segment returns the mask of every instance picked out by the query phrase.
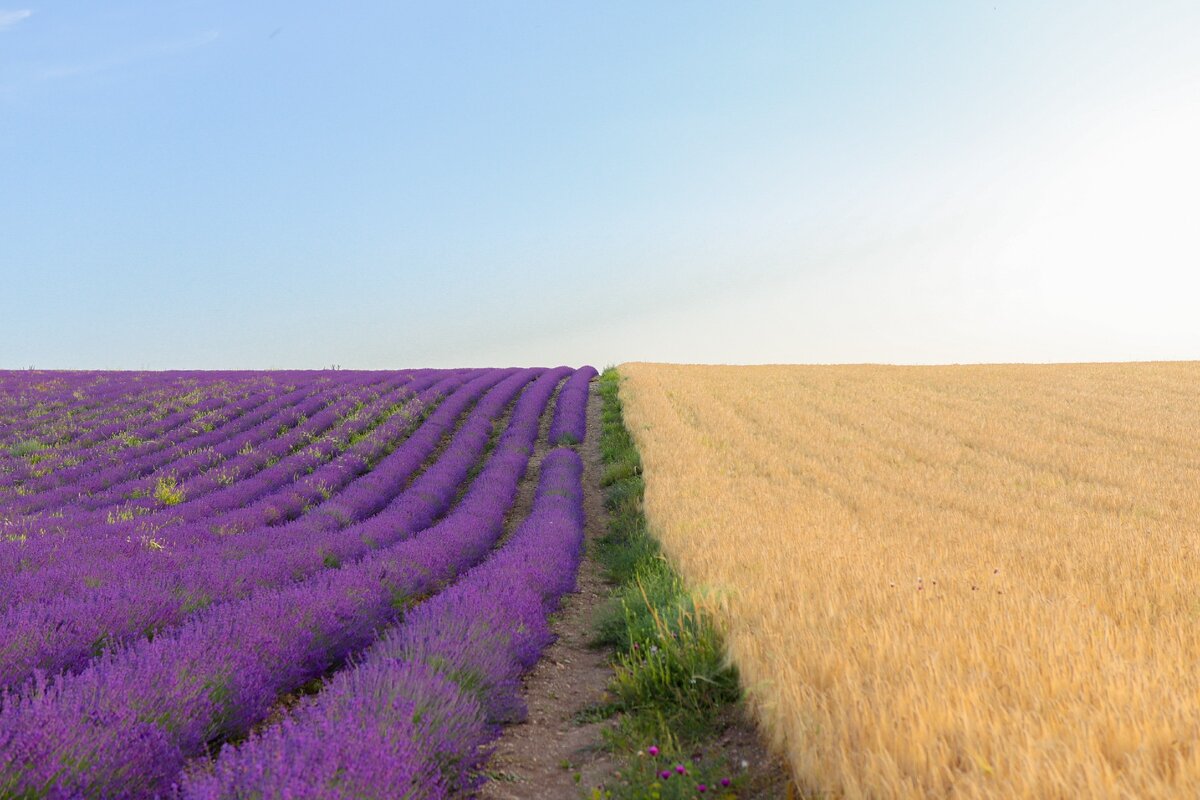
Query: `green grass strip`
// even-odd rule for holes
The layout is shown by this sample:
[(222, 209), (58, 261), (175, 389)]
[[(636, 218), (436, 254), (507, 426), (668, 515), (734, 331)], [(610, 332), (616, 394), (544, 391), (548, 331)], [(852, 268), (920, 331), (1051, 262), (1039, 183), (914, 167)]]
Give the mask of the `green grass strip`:
[(607, 531), (596, 544), (594, 554), (615, 587), (596, 622), (596, 645), (614, 648), (614, 675), (609, 689), (616, 701), (585, 715), (593, 719), (618, 715), (618, 724), (606, 733), (608, 745), (623, 763), (603, 789), (593, 789), (590, 796), (595, 799), (638, 800), (645, 798), (737, 797), (747, 777), (719, 754), (706, 754), (706, 745), (716, 740), (741, 697), (736, 670), (727, 663), (721, 636), (709, 620), (699, 613), (685, 585), (650, 534), (643, 511), (644, 486), (640, 456), (624, 422), (617, 369), (610, 367), (599, 377), (598, 390), (603, 402), (600, 448), (604, 466), (602, 484), (608, 517)]

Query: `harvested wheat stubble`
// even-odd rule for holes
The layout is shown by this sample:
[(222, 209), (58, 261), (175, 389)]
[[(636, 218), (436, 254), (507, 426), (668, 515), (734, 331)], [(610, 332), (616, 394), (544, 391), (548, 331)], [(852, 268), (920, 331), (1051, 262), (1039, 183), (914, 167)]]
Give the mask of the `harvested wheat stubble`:
[(621, 366), (626, 419), (644, 460), (648, 520), (691, 584), (710, 594), (762, 725), (784, 751), (801, 785), (844, 797), (1200, 797), (1200, 528), (1200, 363), (926, 367), (710, 367), (634, 364)]

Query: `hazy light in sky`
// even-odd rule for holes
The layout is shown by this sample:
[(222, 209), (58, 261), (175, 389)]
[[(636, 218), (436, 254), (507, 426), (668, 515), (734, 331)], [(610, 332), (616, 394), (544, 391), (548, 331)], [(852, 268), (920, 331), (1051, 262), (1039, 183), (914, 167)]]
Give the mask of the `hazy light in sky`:
[(0, 367), (139, 367), (398, 366), (663, 360), (698, 362), (911, 362), (1197, 358), (1200, 338), (1194, 307), (1200, 294), (1200, 8), (1190, 3), (841, 4), (819, 9), (790, 4), (566, 7), (556, 4), (443, 8), (364, 2), (351, 13), (323, 3), (117, 3), (101, 7), (0, 9)]

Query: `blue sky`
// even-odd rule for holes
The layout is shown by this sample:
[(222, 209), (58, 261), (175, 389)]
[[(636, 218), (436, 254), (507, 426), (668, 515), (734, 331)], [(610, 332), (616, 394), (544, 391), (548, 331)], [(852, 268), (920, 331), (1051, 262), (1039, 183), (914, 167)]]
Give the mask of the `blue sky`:
[(0, 2), (0, 368), (351, 367), (612, 363), (630, 360), (753, 363), (1115, 360), (1200, 357), (1200, 99), (1200, 3), (568, 3), (56, 2)]

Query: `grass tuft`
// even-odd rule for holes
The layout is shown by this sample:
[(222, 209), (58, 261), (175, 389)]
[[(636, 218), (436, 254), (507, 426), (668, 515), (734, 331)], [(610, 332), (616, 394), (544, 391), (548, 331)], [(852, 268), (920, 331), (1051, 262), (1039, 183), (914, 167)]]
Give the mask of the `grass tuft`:
[(176, 479), (172, 476), (164, 476), (158, 479), (155, 486), (154, 495), (155, 499), (166, 506), (172, 506), (181, 503), (184, 499), (185, 494), (183, 488), (178, 485)]

